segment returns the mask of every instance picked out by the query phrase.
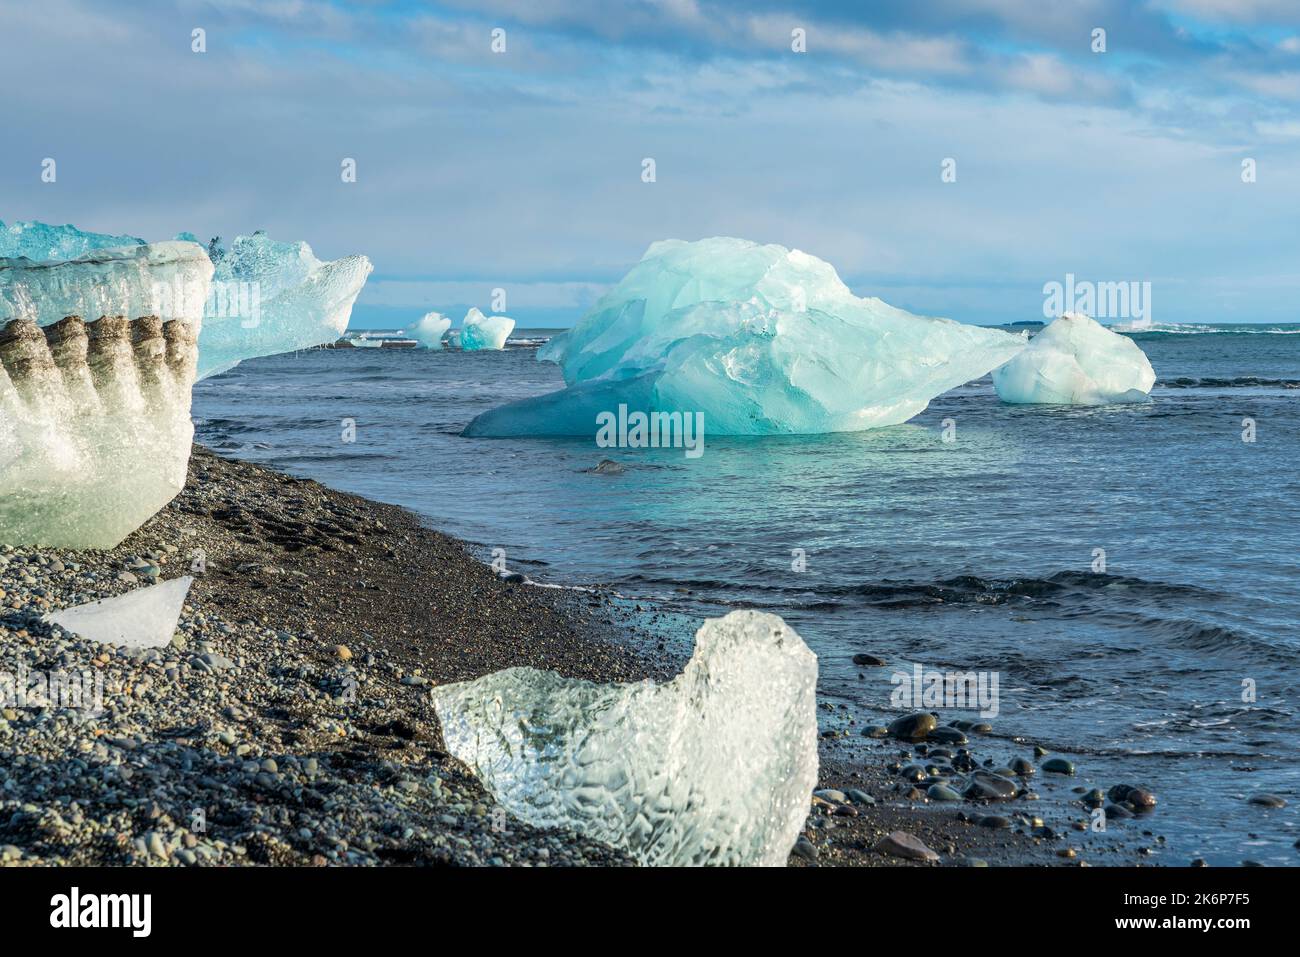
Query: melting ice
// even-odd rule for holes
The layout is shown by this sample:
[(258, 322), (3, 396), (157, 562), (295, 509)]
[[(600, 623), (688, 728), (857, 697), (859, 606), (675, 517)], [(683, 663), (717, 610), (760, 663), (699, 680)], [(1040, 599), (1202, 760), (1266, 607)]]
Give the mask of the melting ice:
[(460, 348), (466, 351), (487, 350), (502, 350), (515, 325), (514, 319), (501, 315), (485, 316), (478, 308), (471, 307), (463, 321), (459, 337)]
[(436, 312), (429, 312), (418, 321), (412, 328), (411, 334), (423, 347), (437, 350), (443, 348), (443, 338), (451, 326), (451, 320)]
[(694, 654), (680, 675), (669, 683), (599, 684), (528, 668), (512, 668), (471, 681), (434, 688), (433, 699), (449, 751), (472, 768), (499, 803), (518, 818), (538, 827), (565, 827), (623, 849), (644, 865), (783, 865), (804, 823), (817, 777), (816, 656), (777, 615), (739, 610), (705, 623), (697, 633)]

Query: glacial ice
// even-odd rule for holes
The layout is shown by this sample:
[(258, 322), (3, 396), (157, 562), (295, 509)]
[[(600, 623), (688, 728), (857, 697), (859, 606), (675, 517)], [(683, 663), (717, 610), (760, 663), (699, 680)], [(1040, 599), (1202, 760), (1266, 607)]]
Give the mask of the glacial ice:
[(193, 580), (189, 575), (133, 590), (123, 595), (99, 600), (50, 613), (45, 617), (48, 622), (91, 641), (129, 648), (163, 647), (171, 641), (175, 633), (184, 602)]
[(425, 348), (438, 350), (443, 348), (442, 340), (451, 325), (451, 320), (436, 312), (429, 312), (412, 327), (411, 336)]
[(1054, 320), (1035, 336), (1026, 349), (993, 372), (993, 381), (1000, 399), (1010, 403), (1095, 405), (1146, 400), (1156, 378), (1153, 368), (1140, 347), (1131, 339), (1111, 331), (1085, 315), (1067, 314)]
[(30, 319), (15, 319), (0, 327), (0, 544), (110, 549), (164, 506), (184, 486), (193, 433), (189, 410), (196, 361), (195, 324), (179, 319), (103, 317), (88, 324), (73, 315), (41, 328)]
[(165, 321), (182, 320), (199, 330), (213, 269), (205, 250), (193, 243), (171, 241), (152, 244), (90, 249), (67, 261), (39, 261), (28, 258), (0, 258), (0, 323), (14, 319), (27, 319), (45, 327), (73, 314), (91, 320), (104, 316), (156, 316)]
[(478, 308), (471, 307), (463, 320), (459, 338), (460, 348), (465, 351), (488, 350), (502, 350), (515, 325), (515, 320), (503, 315), (485, 316)]
[(599, 684), (524, 667), (510, 668), (475, 680), (433, 688), (433, 700), (449, 751), (469, 766), (501, 805), (523, 821), (538, 827), (564, 827), (622, 849), (646, 865), (783, 865), (809, 812), (810, 794), (817, 781), (816, 656), (778, 616), (752, 611), (739, 611), (705, 622), (697, 633), (694, 653), (681, 674), (669, 683)]
[[(332, 262), (319, 261), (305, 242), (278, 242), (260, 233), (236, 238), (208, 275), (196, 305), (189, 287), (163, 272), (162, 263), (144, 261), (163, 254), (207, 261), (207, 254), (190, 233), (183, 233), (174, 241), (145, 245), (142, 239), (81, 231), (72, 225), (53, 226), (35, 221), (0, 225), (0, 258), (30, 258), (23, 288), (15, 289), (0, 267), (0, 322), (10, 318), (34, 318), (41, 326), (73, 314), (93, 320), (101, 315), (154, 316), (203, 320), (199, 346), (199, 378), (224, 372), (243, 360), (327, 344), (337, 340), (346, 329), (354, 303), (373, 267), (365, 256), (348, 256)], [(88, 273), (80, 268), (45, 276), (46, 262), (79, 258), (102, 263), (99, 269), (112, 275), (86, 287)], [(180, 280), (189, 280), (190, 262), (176, 268)], [(111, 309), (100, 304), (104, 297), (116, 303)], [(111, 296), (102, 289), (109, 280), (114, 286)], [(34, 274), (45, 277), (34, 287)], [(170, 313), (165, 306), (177, 300)]]
[(480, 415), (466, 428), (466, 435), (594, 434), (596, 413), (624, 405), (642, 412), (704, 412), (705, 429), (712, 434), (750, 435), (850, 431), (898, 424), (921, 412), (934, 396), (989, 372), (1025, 347), (1024, 337), (941, 319), (916, 316), (876, 299), (855, 297), (828, 263), (803, 252), (726, 237), (690, 242), (671, 240), (651, 244), (641, 261), (568, 332), (549, 341), (538, 358), (559, 363), (567, 389), (506, 405)]
[(349, 256), (330, 262), (318, 261), (307, 242), (277, 242), (261, 233), (237, 237), (216, 264), (212, 307), (208, 311), (199, 345), (199, 379), (226, 371), (245, 359), (277, 354), (336, 342), (348, 326), (352, 307), (373, 267), (365, 256)]

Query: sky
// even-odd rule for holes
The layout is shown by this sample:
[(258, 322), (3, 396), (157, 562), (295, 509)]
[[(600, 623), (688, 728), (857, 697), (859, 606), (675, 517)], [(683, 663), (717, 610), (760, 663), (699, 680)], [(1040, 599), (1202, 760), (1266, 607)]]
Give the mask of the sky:
[[(1150, 282), (1150, 317), (1158, 322), (1298, 322), (1300, 177), (1300, 4), (1291, 0), (896, 0), (794, 3), (783, 0), (445, 0), (440, 3), (152, 0), (0, 4), (0, 73), (11, 92), (0, 131), (0, 221), (37, 220), (161, 240), (183, 231), (228, 238), (261, 228), (277, 239), (305, 239), (323, 259), (364, 252), (376, 267), (354, 310), (353, 327), (400, 327), (433, 308), (458, 318), (468, 304), (487, 310), (496, 287), (521, 325), (570, 325), (658, 239), (730, 235), (797, 248), (830, 262), (852, 289), (919, 313), (985, 324), (1040, 319), (1049, 282)], [(41, 181), (45, 159), (56, 160), (56, 181)], [(343, 182), (343, 162), (355, 160), (356, 182)]]

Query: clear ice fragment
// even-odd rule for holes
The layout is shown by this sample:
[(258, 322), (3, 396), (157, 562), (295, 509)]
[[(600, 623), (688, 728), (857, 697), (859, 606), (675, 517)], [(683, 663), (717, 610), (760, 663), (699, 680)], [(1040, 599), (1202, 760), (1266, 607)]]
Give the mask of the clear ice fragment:
[(449, 751), (472, 769), (500, 804), (525, 822), (540, 827), (564, 827), (624, 850), (646, 865), (783, 865), (809, 812), (810, 796), (817, 779), (816, 656), (778, 616), (753, 611), (737, 611), (705, 622), (697, 633), (694, 653), (680, 675), (668, 683), (599, 684), (520, 666), (433, 690), (433, 700)]
[(164, 647), (174, 636), (185, 599), (193, 580), (189, 575), (133, 590), (123, 595), (99, 600), (50, 613), (45, 618), (50, 623), (93, 642), (131, 648)]

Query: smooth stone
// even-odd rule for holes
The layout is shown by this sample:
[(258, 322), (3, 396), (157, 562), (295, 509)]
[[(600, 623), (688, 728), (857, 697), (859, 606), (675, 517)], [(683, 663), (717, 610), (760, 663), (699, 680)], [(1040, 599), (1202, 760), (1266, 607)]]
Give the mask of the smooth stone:
[(1067, 775), (1073, 775), (1075, 772), (1075, 767), (1073, 763), (1063, 758), (1052, 758), (1043, 762), (1041, 766), (1044, 772)]
[(931, 731), (926, 736), (927, 740), (945, 744), (962, 745), (968, 743), (968, 737), (958, 729), (949, 727), (938, 727)]
[(998, 829), (1010, 829), (1013, 823), (1006, 817), (994, 815), (990, 815), (980, 818), (979, 825), (987, 828)]
[(856, 805), (869, 806), (874, 806), (876, 802), (875, 798), (863, 791), (858, 789), (848, 789), (845, 793), (849, 800)]
[(1118, 819), (1129, 818), (1133, 816), (1131, 811), (1121, 805), (1111, 803), (1104, 806), (1104, 811), (1107, 818), (1116, 818)]
[(961, 801), (961, 796), (956, 790), (945, 784), (934, 784), (928, 788), (926, 794), (931, 800), (940, 801)]
[(855, 665), (875, 667), (881, 667), (887, 664), (885, 660), (874, 655), (863, 653), (853, 654), (852, 660)]
[(815, 863), (818, 858), (818, 849), (807, 838), (801, 835), (796, 841), (792, 851), (794, 855), (802, 859), (811, 863)]
[(1271, 808), (1281, 808), (1286, 806), (1287, 802), (1279, 796), (1272, 794), (1265, 793), (1251, 796), (1249, 803), (1254, 805)]
[(814, 796), (825, 801), (842, 804), (848, 802), (848, 797), (844, 792), (836, 789), (821, 789), (813, 792)]
[(907, 859), (926, 861), (939, 861), (939, 855), (924, 844), (920, 839), (909, 833), (901, 831), (894, 831), (884, 837), (873, 847), (875, 851)]
[(889, 734), (896, 738), (911, 741), (923, 740), (937, 725), (937, 721), (934, 715), (924, 712), (918, 712), (901, 717), (890, 723), (888, 727)]
[(877, 725), (868, 725), (862, 729), (861, 736), (872, 738), (884, 738), (889, 736), (889, 732), (887, 728)]
[(1013, 758), (1009, 768), (1018, 776), (1031, 776), (1036, 773), (1037, 769), (1030, 761), (1022, 757)]

